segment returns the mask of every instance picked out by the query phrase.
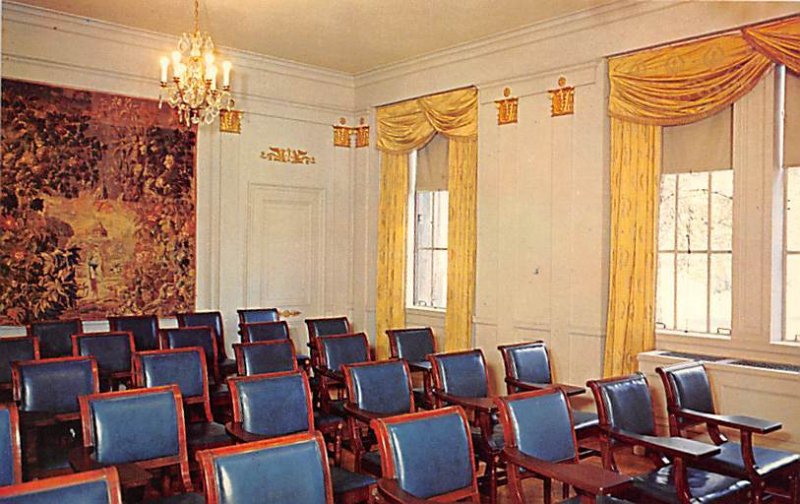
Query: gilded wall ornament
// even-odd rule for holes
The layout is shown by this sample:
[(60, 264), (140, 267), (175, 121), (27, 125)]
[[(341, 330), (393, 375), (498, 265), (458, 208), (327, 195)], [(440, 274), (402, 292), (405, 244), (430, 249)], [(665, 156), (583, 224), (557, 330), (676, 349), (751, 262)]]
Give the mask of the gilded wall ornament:
[(510, 97), (511, 89), (507, 87), (503, 90), (504, 99), (495, 101), (498, 110), (497, 121), (498, 125), (502, 125), (516, 123), (518, 122), (518, 97)]
[(351, 146), (351, 142), (350, 138), (352, 133), (352, 129), (346, 125), (346, 120), (343, 116), (339, 120), (339, 125), (333, 125), (333, 138), (334, 146), (339, 147), (344, 147), (348, 148)]
[(240, 134), (241, 132), (241, 120), (243, 115), (243, 111), (237, 110), (230, 110), (222, 109), (220, 112), (220, 132)]
[(559, 88), (548, 90), (551, 98), (551, 117), (574, 114), (574, 87), (570, 86), (566, 86), (566, 78), (562, 76), (558, 81)]
[(297, 149), (272, 147), (271, 145), (268, 151), (262, 151), (260, 157), (265, 160), (293, 164), (316, 164), (315, 157), (309, 156), (307, 151)]

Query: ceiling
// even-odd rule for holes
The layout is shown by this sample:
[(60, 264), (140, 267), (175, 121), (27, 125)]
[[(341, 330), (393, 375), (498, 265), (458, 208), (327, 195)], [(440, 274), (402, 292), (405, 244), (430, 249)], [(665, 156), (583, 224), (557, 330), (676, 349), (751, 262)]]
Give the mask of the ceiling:
[[(201, 28), (211, 33), (217, 45), (241, 49), (354, 74), (502, 32), (609, 3), (614, 0), (222, 0), (200, 0)], [(178, 35), (192, 28), (192, 1), (186, 0), (17, 0), (22, 3), (163, 33)]]

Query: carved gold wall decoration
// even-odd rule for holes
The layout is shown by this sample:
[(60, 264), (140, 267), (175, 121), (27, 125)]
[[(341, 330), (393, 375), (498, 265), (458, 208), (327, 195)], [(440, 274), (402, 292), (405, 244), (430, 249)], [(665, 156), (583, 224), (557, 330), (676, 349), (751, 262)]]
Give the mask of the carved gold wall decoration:
[(507, 87), (503, 90), (504, 99), (495, 101), (498, 111), (497, 119), (498, 125), (502, 125), (516, 123), (518, 122), (518, 97), (510, 97), (511, 89)]
[(284, 310), (279, 310), (279, 314), (281, 318), (285, 319), (286, 318), (295, 317), (300, 315), (303, 313), (300, 311), (296, 310), (282, 309)]
[(350, 137), (352, 133), (352, 128), (345, 126), (346, 120), (343, 116), (339, 121), (340, 125), (333, 125), (334, 141), (334, 146), (339, 147), (345, 147), (349, 148), (351, 146), (351, 142)]
[(307, 151), (298, 149), (272, 147), (270, 146), (268, 151), (262, 151), (260, 157), (265, 160), (293, 164), (316, 164), (315, 157), (309, 156)]
[(356, 148), (368, 147), (369, 143), (369, 126), (365, 124), (365, 118), (360, 118), (360, 125), (352, 129), (356, 137)]
[(558, 81), (559, 88), (547, 90), (551, 97), (551, 117), (574, 114), (574, 87), (570, 86), (566, 86), (566, 78), (562, 76)]
[(222, 109), (220, 112), (220, 132), (241, 134), (241, 120), (244, 112), (240, 110), (233, 110)]

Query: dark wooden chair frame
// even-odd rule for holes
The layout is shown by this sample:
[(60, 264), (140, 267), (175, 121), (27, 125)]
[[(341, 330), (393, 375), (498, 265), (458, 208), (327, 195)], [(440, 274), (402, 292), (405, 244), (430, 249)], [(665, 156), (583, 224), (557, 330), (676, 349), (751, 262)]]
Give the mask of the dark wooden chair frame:
[[(598, 380), (591, 380), (586, 383), (593, 392), (599, 416), (601, 432), (600, 436), (603, 467), (608, 470), (619, 472), (617, 464), (614, 458), (614, 451), (635, 446), (640, 446), (644, 448), (648, 457), (657, 467), (664, 466), (670, 459), (674, 467), (676, 493), (681, 504), (688, 504), (693, 501), (687, 479), (687, 468), (701, 460), (719, 454), (721, 449), (712, 445), (682, 438), (649, 436), (618, 430), (611, 428), (609, 415), (602, 395), (601, 386), (630, 379), (632, 375), (618, 377), (614, 377)], [(641, 373), (635, 373), (643, 378), (647, 384), (647, 378)], [(735, 499), (720, 502), (740, 502)]]
[(119, 322), (123, 320), (155, 320), (156, 325), (155, 345), (157, 349), (159, 345), (159, 340), (160, 322), (158, 316), (151, 314), (145, 314), (143, 315), (135, 315), (113, 316), (108, 316), (109, 327), (110, 331), (114, 332), (119, 331), (125, 331), (118, 326)]
[(262, 439), (243, 444), (202, 451), (198, 453), (198, 459), (203, 469), (205, 493), (209, 504), (219, 504), (220, 500), (216, 477), (214, 473), (214, 458), (224, 456), (243, 454), (269, 448), (284, 446), (313, 439), (317, 442), (320, 448), (326, 488), (326, 504), (334, 504), (330, 470), (327, 458), (324, 441), (319, 433), (308, 433), (304, 432), (275, 438)]
[[(350, 320), (347, 316), (340, 316), (338, 317), (321, 317), (304, 319), (304, 322), (307, 328), (308, 338), (307, 344), (310, 350), (311, 356), (311, 365), (315, 368), (320, 364), (319, 360), (318, 347), (316, 340), (320, 336), (317, 332), (314, 323), (324, 321), (343, 320), (348, 330), (340, 335), (345, 335), (354, 334)], [(336, 335), (324, 335), (327, 336), (338, 336)]]
[[(350, 398), (354, 397), (354, 386), (352, 378), (351, 369), (385, 363), (396, 362), (403, 362), (408, 378), (407, 382), (410, 400), (409, 407), (409, 413), (415, 413), (416, 409), (410, 370), (408, 362), (404, 360), (390, 359), (392, 360), (367, 362), (345, 365), (343, 369), (348, 399), (344, 406), (347, 416), (347, 420), (352, 450), (354, 454), (354, 462), (355, 472), (361, 472), (363, 464), (362, 456), (371, 450), (364, 442), (364, 429), (368, 433), (371, 428), (371, 423), (374, 419), (397, 416), (393, 414), (383, 414), (372, 412), (358, 408), (354, 403), (350, 402)], [(368, 468), (369, 472), (380, 475), (381, 467)]]
[[(657, 367), (656, 371), (660, 377), (665, 389), (670, 436), (689, 437), (682, 429), (705, 423), (709, 437), (716, 446), (724, 444), (729, 439), (721, 432), (720, 427), (739, 430), (742, 455), (747, 475), (754, 489), (754, 503), (759, 504), (764, 500), (764, 492), (772, 494), (796, 504), (800, 501), (800, 462), (787, 466), (775, 474), (763, 476), (758, 473), (753, 450), (753, 434), (767, 434), (782, 429), (782, 423), (752, 417), (720, 415), (680, 408), (676, 390), (668, 376), (668, 372), (695, 367), (705, 367), (697, 361), (665, 367)], [(787, 491), (771, 484), (777, 477), (786, 478), (789, 483)], [(724, 468), (709, 464), (707, 468), (715, 472), (725, 473)], [(735, 474), (727, 474), (731, 476), (740, 476)]]
[[(317, 349), (317, 365), (314, 366), (314, 373), (318, 380), (318, 395), (322, 410), (326, 413), (330, 413), (331, 394), (334, 390), (341, 396), (342, 392), (346, 393), (345, 382), (345, 378), (342, 370), (333, 370), (329, 368), (322, 346), (322, 338), (329, 339), (349, 338), (355, 336), (360, 336), (363, 340), (366, 350), (367, 362), (374, 362), (373, 356), (370, 348), (368, 338), (364, 332), (337, 335), (323, 336), (314, 339), (314, 343)], [(315, 360), (312, 356), (312, 365)]]
[[(397, 336), (407, 331), (416, 331), (422, 329), (427, 329), (431, 337), (433, 348), (433, 354), (438, 352), (437, 338), (431, 327), (425, 327), (422, 328), (387, 329), (386, 332), (389, 342), (390, 352), (392, 358), (400, 358), (397, 343)], [(435, 404), (435, 400), (433, 396), (431, 370), (424, 367), (417, 366), (413, 363), (409, 363), (409, 369), (413, 372), (417, 372), (421, 373), (423, 381), (423, 392), (425, 405), (429, 408), (433, 408)]]
[(19, 416), (19, 412), (16, 404), (10, 403), (5, 404), (0, 404), (0, 409), (5, 409), (9, 411), (10, 423), (10, 429), (12, 456), (11, 465), (12, 463), (13, 483), (14, 485), (22, 483), (23, 476), (22, 471), (22, 458), (20, 432)]
[(186, 323), (186, 318), (192, 315), (199, 314), (215, 314), (219, 316), (220, 320), (220, 329), (219, 334), (213, 326), (210, 327), (217, 342), (217, 346), (218, 352), (217, 356), (220, 373), (225, 374), (230, 374), (233, 370), (228, 371), (220, 366), (220, 363), (228, 358), (225, 346), (224, 327), (224, 319), (221, 312), (217, 310), (203, 310), (205, 311), (191, 312), (183, 312), (175, 314), (179, 328), (192, 327)]
[(108, 488), (108, 504), (122, 504), (119, 476), (116, 468), (112, 466), (96, 470), (42, 479), (0, 488), (0, 499), (7, 499), (18, 498), (29, 494), (42, 492), (88, 483), (106, 481)]
[(129, 331), (108, 331), (108, 332), (72, 334), (72, 348), (73, 356), (77, 357), (80, 356), (79, 340), (83, 338), (110, 337), (117, 337), (127, 335), (129, 339), (131, 358), (130, 367), (129, 371), (125, 371), (109, 373), (104, 373), (98, 368), (100, 375), (100, 380), (106, 380), (110, 389), (118, 388), (120, 384), (133, 385), (133, 356), (136, 351), (133, 334)]
[[(514, 434), (514, 428), (508, 409), (508, 404), (514, 401), (555, 394), (563, 394), (568, 411), (570, 424), (574, 425), (571, 406), (566, 391), (559, 388), (548, 388), (539, 390), (522, 392), (497, 399), (499, 417), (504, 430), (504, 442), (503, 457), (507, 465), (510, 493), (515, 504), (523, 504), (525, 500), (523, 495), (522, 478), (533, 476), (542, 479), (544, 488), (543, 495), (545, 504), (551, 504), (551, 480), (561, 481), (564, 485), (564, 493), (561, 497), (566, 498), (569, 486), (574, 487), (578, 495), (592, 498), (622, 490), (630, 484), (631, 478), (593, 465), (579, 464), (578, 440), (574, 428), (572, 428), (573, 444), (575, 448), (575, 455), (572, 459), (556, 463), (529, 456), (519, 451)], [(524, 476), (516, 469), (522, 468), (527, 471)]]
[[(34, 355), (33, 359), (29, 360), (41, 360), (40, 349), (40, 345), (39, 338), (35, 336), (27, 336), (19, 336), (3, 338), (3, 341), (16, 341), (31, 340), (33, 345)], [(13, 377), (12, 381), (0, 383), (0, 391), (13, 391)]]
[(276, 315), (276, 321), (280, 321), (280, 311), (276, 308), (251, 308), (237, 309), (237, 314), (239, 333), (241, 337), (242, 333), (241, 326), (246, 323), (245, 318), (246, 314), (261, 311), (273, 311)]
[[(78, 334), (83, 332), (83, 326), (80, 318), (70, 318), (68, 319), (56, 319), (36, 321), (32, 322), (26, 326), (26, 333), (27, 337), (39, 337), (33, 333), (33, 326), (38, 325), (46, 325), (60, 323), (70, 323), (75, 325), (78, 330), (72, 334)], [(39, 347), (43, 344), (39, 340)], [(63, 355), (62, 357), (67, 357), (70, 355)], [(47, 357), (50, 358), (59, 358), (57, 357)]]
[[(392, 504), (418, 504), (428, 502), (456, 502), (466, 499), (475, 504), (480, 504), (480, 498), (475, 467), (474, 447), (470, 433), (470, 424), (464, 410), (456, 405), (428, 411), (422, 411), (396, 416), (372, 419), (371, 426), (377, 436), (380, 453), (383, 477), (378, 481), (378, 490), (381, 496), (388, 502)], [(472, 481), (470, 486), (427, 499), (422, 499), (402, 490), (397, 481), (397, 476), (387, 425), (409, 422), (453, 414), (455, 411), (462, 419), (467, 433), (472, 471)]]
[[(248, 347), (269, 346), (285, 344), (287, 340), (275, 340), (271, 341), (245, 342), (233, 345), (237, 366), (237, 372), (240, 377), (248, 376), (246, 371), (243, 353), (243, 349)], [(291, 345), (292, 361), (293, 371), (298, 370), (297, 360), (293, 342), (288, 340)]]
[[(93, 423), (89, 406), (90, 401), (147, 394), (158, 393), (169, 391), (173, 394), (176, 406), (179, 450), (178, 455), (123, 464), (119, 470), (124, 470), (124, 466), (131, 465), (147, 470), (167, 467), (178, 466), (182, 485), (185, 492), (193, 492), (193, 485), (190, 475), (183, 402), (177, 385), (169, 385), (142, 389), (142, 388), (81, 396), (80, 400), (81, 418), (84, 446), (70, 453), (70, 464), (79, 472), (104, 467), (92, 457), (94, 449), (93, 440)], [(168, 477), (165, 477), (162, 483), (162, 489), (163, 493), (169, 493), (170, 482)], [(123, 488), (125, 482), (121, 481)]]
[(251, 339), (249, 330), (251, 327), (268, 326), (274, 326), (279, 325), (285, 327), (287, 336), (290, 340), (290, 329), (287, 322), (282, 320), (277, 320), (279, 321), (264, 322), (244, 323), (240, 323), (241, 343), (247, 343), (256, 342)]

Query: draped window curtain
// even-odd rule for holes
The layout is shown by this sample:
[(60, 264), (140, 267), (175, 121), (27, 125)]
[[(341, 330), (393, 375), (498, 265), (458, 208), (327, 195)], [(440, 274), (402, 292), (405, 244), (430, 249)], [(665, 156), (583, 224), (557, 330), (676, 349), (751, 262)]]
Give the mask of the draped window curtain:
[(736, 32), (678, 45), (643, 51), (609, 59), (611, 137), (611, 249), (608, 314), (604, 366), (604, 376), (615, 376), (637, 371), (637, 353), (655, 349), (654, 315), (655, 295), (656, 233), (661, 165), (662, 127), (689, 124), (714, 115), (750, 91), (775, 63), (783, 64), (793, 73), (800, 73), (800, 15), (748, 27)]
[(376, 320), (377, 330), (376, 342), (379, 359), (388, 357), (388, 341), (385, 335), (385, 329), (405, 327), (406, 247), (408, 188), (408, 153), (425, 145), (435, 134), (443, 134), (448, 140), (448, 187), (449, 195), (447, 301), (445, 328), (445, 350), (450, 351), (468, 348), (471, 343), (471, 324), (474, 307), (475, 287), (477, 187), (477, 89), (467, 88), (411, 100), (378, 108), (377, 113), (377, 146), (381, 153), (377, 280)]

